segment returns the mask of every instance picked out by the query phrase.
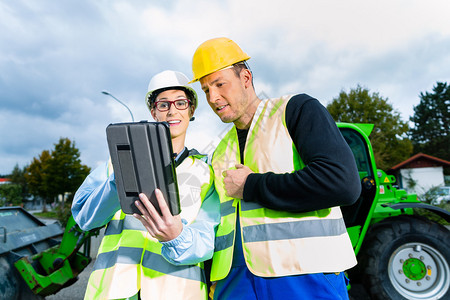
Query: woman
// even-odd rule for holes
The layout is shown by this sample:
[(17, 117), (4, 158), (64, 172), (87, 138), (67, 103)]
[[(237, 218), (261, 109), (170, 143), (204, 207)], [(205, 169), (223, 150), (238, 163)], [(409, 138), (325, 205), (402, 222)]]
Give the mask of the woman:
[[(163, 215), (156, 223), (162, 224), (156, 233), (146, 220), (150, 218), (138, 201), (137, 205), (143, 212), (144, 217), (125, 215), (120, 208), (111, 164), (96, 169), (86, 179), (75, 195), (72, 207), (73, 217), (84, 231), (107, 225), (104, 237), (86, 290), (85, 299), (207, 299), (207, 288), (202, 262), (212, 257), (214, 245), (214, 229), (220, 220), (218, 197), (214, 190), (212, 171), (206, 163), (206, 157), (195, 150), (188, 150), (185, 146), (186, 131), (198, 103), (196, 92), (188, 85), (188, 79), (183, 73), (172, 71), (164, 71), (154, 76), (149, 84), (146, 102), (155, 121), (169, 123), (173, 149), (176, 154), (175, 161), (181, 208), (181, 215), (172, 216), (162, 202), (161, 207)], [(144, 195), (140, 195), (146, 207), (152, 209)], [(159, 201), (163, 200), (157, 189), (156, 193)], [(161, 228), (165, 224), (171, 225)]]

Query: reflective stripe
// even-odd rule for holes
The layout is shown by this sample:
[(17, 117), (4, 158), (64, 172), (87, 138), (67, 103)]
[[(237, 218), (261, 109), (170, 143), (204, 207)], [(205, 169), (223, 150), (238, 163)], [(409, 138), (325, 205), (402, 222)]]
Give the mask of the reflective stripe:
[(311, 273), (338, 272), (342, 272), (356, 264), (355, 256), (347, 233), (339, 236), (316, 237), (312, 238), (279, 240), (273, 241), (265, 241), (249, 243), (245, 243), (244, 256), (249, 270), (255, 275), (264, 277), (298, 275)]
[(144, 267), (161, 273), (183, 278), (202, 282), (206, 283), (204, 273), (200, 267), (196, 265), (180, 265), (176, 266), (169, 263), (165, 260), (163, 256), (147, 251), (146, 251), (143, 258), (142, 265)]
[(138, 244), (145, 244), (149, 234), (143, 231), (135, 231), (127, 230), (125, 233), (127, 238), (123, 239), (123, 235), (108, 235), (104, 237), (99, 248), (99, 253), (108, 252), (116, 250), (120, 247), (131, 247), (136, 248)]
[(252, 242), (279, 240), (304, 238), (334, 236), (338, 236), (346, 232), (346, 228), (342, 219), (323, 219), (319, 220), (312, 220), (292, 222), (277, 223), (248, 226), (242, 228), (244, 241), (245, 243)]
[(264, 208), (262, 206), (255, 202), (250, 202), (242, 201), (240, 202), (241, 206), (241, 211), (247, 211), (252, 210)]
[(233, 231), (226, 235), (220, 236), (216, 236), (215, 241), (215, 247), (214, 252), (220, 251), (230, 247), (233, 246), (234, 236), (234, 229)]
[[(169, 263), (162, 257), (164, 256), (149, 251), (145, 251), (142, 261), (142, 266), (144, 267), (161, 273), (183, 278), (197, 281), (206, 282), (204, 275), (200, 267), (196, 265), (180, 266), (176, 266)], [(115, 251), (105, 252), (99, 254), (93, 267), (93, 270), (106, 269), (112, 267), (116, 264), (137, 264), (141, 261), (143, 249), (141, 248), (125, 247), (121, 247)]]
[(142, 223), (137, 219), (131, 215), (126, 215), (124, 219), (118, 220), (112, 220), (109, 222), (105, 231), (105, 236), (108, 235), (121, 234), (123, 230), (133, 230), (146, 231), (146, 230)]
[(233, 202), (233, 200), (229, 200), (231, 201), (224, 202), (220, 204), (220, 209), (221, 217), (223, 217), (234, 213), (236, 208), (232, 206)]
[(109, 268), (113, 266), (117, 263), (126, 264), (139, 264), (141, 259), (143, 250), (142, 248), (126, 247), (119, 247), (118, 250), (108, 252), (100, 253), (98, 255), (95, 263), (92, 270), (104, 269)]
[(302, 213), (294, 213), (274, 211), (269, 209), (260, 210), (256, 210), (242, 211), (241, 218), (245, 225), (246, 226), (250, 226), (264, 224), (280, 223), (284, 223), (311, 220), (316, 220), (325, 218), (330, 219), (342, 219), (342, 214), (339, 207), (334, 207), (330, 209), (325, 209), (314, 211)]

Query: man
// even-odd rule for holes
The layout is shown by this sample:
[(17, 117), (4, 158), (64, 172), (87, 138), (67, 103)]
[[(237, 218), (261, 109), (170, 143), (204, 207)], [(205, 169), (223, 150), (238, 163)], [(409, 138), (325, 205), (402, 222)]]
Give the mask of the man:
[(359, 177), (352, 153), (326, 109), (316, 99), (304, 94), (263, 101), (257, 97), (253, 85), (253, 75), (245, 62), (250, 58), (235, 42), (227, 38), (217, 38), (206, 41), (197, 48), (192, 63), (194, 78), (191, 82), (199, 81), (211, 108), (224, 123), (234, 122), (234, 126), (220, 142), (212, 158), (212, 164), (215, 175), (215, 186), (221, 201), (221, 222), (217, 229), (210, 281), (217, 281), (213, 299), (348, 299), (344, 271), (354, 266), (356, 261), (339, 206), (353, 204), (360, 194)]
[[(184, 146), (188, 127), (198, 103), (196, 92), (188, 84), (188, 78), (180, 72), (168, 70), (155, 75), (150, 81), (146, 98), (146, 103), (155, 121), (169, 122), (172, 144), (176, 157), (175, 161), (181, 209), (180, 215), (172, 216), (165, 203), (159, 190), (155, 191), (163, 213), (162, 217), (155, 211), (155, 222), (173, 224), (167, 231), (165, 226), (151, 227), (142, 216), (125, 215), (120, 206), (116, 188), (115, 178), (111, 165), (100, 166), (89, 175), (76, 193), (72, 205), (72, 212), (75, 220), (83, 230), (88, 230), (108, 224), (86, 290), (85, 299), (207, 299), (207, 284), (202, 262), (212, 257), (214, 241), (214, 229), (220, 219), (218, 195), (214, 192), (212, 171), (206, 162), (206, 156), (199, 154), (195, 149), (189, 150)], [(142, 203), (137, 201), (138, 209), (150, 205), (145, 195), (141, 194)]]

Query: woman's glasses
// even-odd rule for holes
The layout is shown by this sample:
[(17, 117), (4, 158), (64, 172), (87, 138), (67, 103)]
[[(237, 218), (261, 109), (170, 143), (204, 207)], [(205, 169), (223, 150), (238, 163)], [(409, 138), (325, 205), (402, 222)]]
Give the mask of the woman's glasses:
[(169, 110), (171, 105), (173, 104), (178, 110), (184, 110), (188, 108), (191, 101), (188, 99), (176, 99), (178, 100), (170, 101), (166, 100), (156, 101), (154, 105), (155, 105), (156, 109), (161, 112), (164, 112)]

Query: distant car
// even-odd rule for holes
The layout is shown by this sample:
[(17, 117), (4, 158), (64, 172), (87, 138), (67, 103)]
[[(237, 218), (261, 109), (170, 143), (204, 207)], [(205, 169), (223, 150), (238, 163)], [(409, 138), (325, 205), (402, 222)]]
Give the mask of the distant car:
[(444, 187), (439, 187), (435, 192), (436, 197), (432, 202), (432, 204), (439, 204), (447, 202), (450, 202), (450, 186), (442, 186)]

